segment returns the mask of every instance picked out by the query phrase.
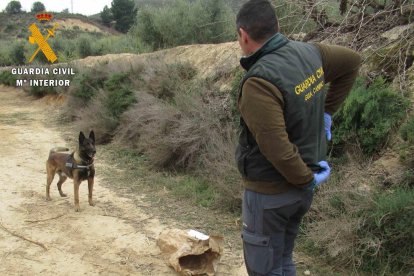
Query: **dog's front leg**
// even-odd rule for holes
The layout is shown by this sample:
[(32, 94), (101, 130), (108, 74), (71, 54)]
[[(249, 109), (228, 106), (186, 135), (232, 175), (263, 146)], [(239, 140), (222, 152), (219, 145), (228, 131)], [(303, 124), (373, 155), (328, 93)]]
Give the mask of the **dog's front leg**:
[(92, 198), (93, 191), (94, 179), (93, 177), (89, 177), (88, 180), (88, 195), (89, 205), (91, 206), (95, 206), (95, 205)]
[(75, 212), (79, 212), (80, 211), (79, 198), (79, 191), (80, 181), (76, 180), (75, 176), (74, 178), (74, 198)]

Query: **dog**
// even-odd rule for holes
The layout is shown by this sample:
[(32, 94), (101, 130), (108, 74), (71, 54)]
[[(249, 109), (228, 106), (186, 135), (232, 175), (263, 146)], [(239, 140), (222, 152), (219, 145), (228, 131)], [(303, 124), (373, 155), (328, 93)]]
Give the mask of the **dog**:
[(96, 153), (95, 142), (95, 136), (93, 131), (91, 131), (87, 139), (82, 131), (79, 133), (79, 144), (76, 150), (70, 154), (61, 152), (69, 151), (69, 149), (60, 147), (51, 149), (46, 164), (47, 179), (46, 188), (46, 198), (49, 202), (51, 200), (50, 193), (50, 186), (56, 173), (60, 176), (57, 185), (61, 198), (68, 196), (62, 192), (62, 184), (69, 178), (73, 179), (74, 185), (74, 205), (76, 213), (80, 211), (79, 198), (79, 187), (82, 181), (87, 180), (88, 182), (88, 197), (90, 206), (95, 206), (92, 197), (95, 173), (94, 162), (94, 158)]

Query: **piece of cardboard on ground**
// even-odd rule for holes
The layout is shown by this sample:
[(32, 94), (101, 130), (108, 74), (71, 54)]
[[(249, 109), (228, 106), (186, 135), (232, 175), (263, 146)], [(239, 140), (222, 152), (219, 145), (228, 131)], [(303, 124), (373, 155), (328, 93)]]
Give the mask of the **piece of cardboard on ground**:
[(223, 251), (223, 237), (217, 236), (206, 236), (198, 232), (191, 230), (170, 229), (162, 232), (157, 240), (157, 244), (161, 250), (168, 264), (173, 267), (176, 271), (184, 275), (215, 275), (215, 273)]

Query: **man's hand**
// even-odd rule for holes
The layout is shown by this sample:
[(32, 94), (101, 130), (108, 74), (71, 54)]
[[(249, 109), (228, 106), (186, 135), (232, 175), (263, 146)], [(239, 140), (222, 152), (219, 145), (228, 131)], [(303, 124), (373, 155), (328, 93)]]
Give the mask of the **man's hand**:
[(328, 141), (330, 141), (332, 138), (331, 132), (332, 120), (331, 115), (327, 114), (329, 113), (324, 113), (324, 123), (326, 135)]
[(314, 173), (314, 179), (313, 181), (307, 189), (309, 189), (313, 191), (316, 187), (318, 187), (322, 184), (327, 181), (330, 175), (330, 172), (331, 170), (327, 162), (325, 161), (321, 161), (318, 163), (321, 168), (317, 173)]

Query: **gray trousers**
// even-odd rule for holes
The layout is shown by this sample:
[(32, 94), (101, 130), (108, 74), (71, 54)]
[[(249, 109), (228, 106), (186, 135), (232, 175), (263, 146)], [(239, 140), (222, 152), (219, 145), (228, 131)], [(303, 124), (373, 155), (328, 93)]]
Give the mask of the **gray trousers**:
[(247, 270), (250, 276), (296, 276), (296, 268), (292, 258), (295, 238), (296, 238), (301, 220), (309, 209), (313, 198), (313, 192), (309, 190), (294, 189), (285, 193), (274, 195), (267, 195), (258, 193), (248, 190), (244, 191), (242, 210), (243, 220), (243, 227), (242, 234), (245, 262)]

